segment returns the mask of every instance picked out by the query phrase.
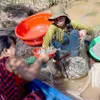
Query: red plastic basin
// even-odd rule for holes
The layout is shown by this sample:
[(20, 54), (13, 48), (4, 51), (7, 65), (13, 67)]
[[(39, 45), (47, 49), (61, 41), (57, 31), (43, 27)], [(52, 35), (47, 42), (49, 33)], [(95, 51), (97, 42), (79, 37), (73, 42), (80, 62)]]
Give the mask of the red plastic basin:
[[(26, 41), (27, 40), (32, 40), (38, 38), (43, 37), (46, 33), (48, 29), (48, 28), (52, 22), (48, 21), (48, 18), (52, 15), (49, 13), (40, 13), (29, 17), (24, 20), (16, 27), (15, 32), (16, 36), (21, 39)], [(28, 42), (30, 41), (27, 41)]]
[(28, 40), (23, 40), (25, 44), (32, 46), (37, 46), (42, 45), (43, 39), (44, 38), (36, 38), (38, 39)]

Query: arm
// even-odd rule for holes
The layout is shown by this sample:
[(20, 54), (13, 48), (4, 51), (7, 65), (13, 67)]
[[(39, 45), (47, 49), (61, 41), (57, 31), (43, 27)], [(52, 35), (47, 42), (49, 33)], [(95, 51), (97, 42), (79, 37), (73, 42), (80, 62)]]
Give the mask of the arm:
[(35, 63), (29, 66), (26, 64), (22, 58), (16, 57), (9, 58), (9, 61), (8, 59), (6, 66), (8, 70), (10, 67), (11, 70), (9, 71), (13, 71), (12, 72), (20, 77), (25, 80), (30, 81), (32, 81), (35, 77), (36, 79), (36, 77), (40, 71), (42, 63), (46, 62), (50, 59), (49, 58), (48, 56), (43, 56), (39, 58), (35, 61)]
[(72, 25), (74, 29), (83, 30), (87, 30), (88, 34), (90, 34), (90, 35), (94, 33), (94, 32), (93, 28), (85, 25), (76, 21), (72, 20), (71, 22), (71, 26)]
[(0, 95), (0, 100), (7, 100), (2, 96), (4, 95)]
[(42, 47), (47, 48), (49, 47), (49, 44), (52, 39), (53, 36), (56, 30), (56, 27), (53, 25), (51, 25), (48, 30), (48, 31), (45, 36), (44, 35)]

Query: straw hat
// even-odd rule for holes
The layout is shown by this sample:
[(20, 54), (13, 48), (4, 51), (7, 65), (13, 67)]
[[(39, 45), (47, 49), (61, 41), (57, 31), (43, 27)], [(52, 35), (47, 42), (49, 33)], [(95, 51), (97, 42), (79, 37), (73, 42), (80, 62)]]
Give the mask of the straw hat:
[(52, 16), (48, 19), (51, 20), (55, 19), (61, 16), (67, 16), (65, 17), (69, 16), (64, 12), (64, 10), (61, 5), (58, 5), (51, 8), (51, 10)]

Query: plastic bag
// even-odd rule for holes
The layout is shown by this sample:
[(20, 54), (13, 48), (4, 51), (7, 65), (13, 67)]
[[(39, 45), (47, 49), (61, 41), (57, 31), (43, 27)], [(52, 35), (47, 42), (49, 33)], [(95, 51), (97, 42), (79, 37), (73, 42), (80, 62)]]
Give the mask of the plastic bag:
[(91, 69), (91, 79), (92, 87), (95, 87), (100, 88), (100, 63), (97, 63), (93, 64), (93, 65)]

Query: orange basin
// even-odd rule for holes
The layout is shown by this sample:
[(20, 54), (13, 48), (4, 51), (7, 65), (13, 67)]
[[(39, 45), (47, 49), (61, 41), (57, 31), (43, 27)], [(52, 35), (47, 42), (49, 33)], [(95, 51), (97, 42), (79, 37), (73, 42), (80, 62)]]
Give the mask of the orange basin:
[(16, 27), (15, 32), (16, 36), (21, 39), (24, 40), (25, 43), (29, 43), (31, 41), (30, 45), (31, 43), (32, 45), (32, 41), (35, 39), (39, 38), (43, 38), (43, 37), (46, 33), (48, 29), (48, 28), (52, 22), (48, 21), (48, 18), (52, 15), (49, 13), (40, 13), (29, 17), (24, 20)]

